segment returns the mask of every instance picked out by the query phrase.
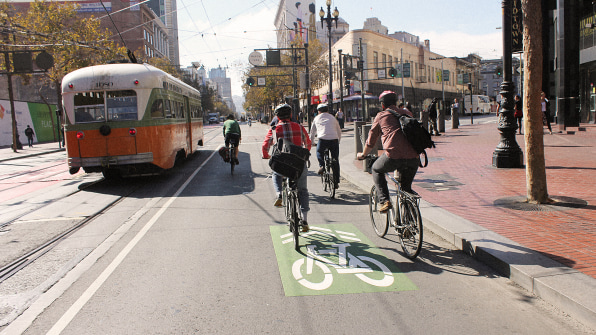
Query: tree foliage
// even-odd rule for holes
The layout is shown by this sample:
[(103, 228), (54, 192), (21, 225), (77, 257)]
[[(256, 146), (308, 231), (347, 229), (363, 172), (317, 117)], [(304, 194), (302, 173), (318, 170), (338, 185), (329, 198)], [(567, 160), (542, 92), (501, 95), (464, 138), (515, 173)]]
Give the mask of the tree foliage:
[[(256, 67), (248, 69), (245, 73), (244, 78), (245, 83), (243, 87), (245, 98), (245, 102), (243, 106), (245, 110), (265, 110), (284, 101), (284, 97), (293, 96), (293, 89), (292, 85), (294, 84), (293, 72), (291, 67), (272, 67)], [(320, 56), (325, 52), (324, 47), (317, 39), (308, 44), (309, 77), (310, 75), (311, 88), (318, 88), (328, 80), (328, 70), (326, 70), (326, 59)], [(291, 51), (282, 52), (281, 65), (291, 65), (295, 62), (298, 65), (305, 65), (306, 61), (304, 52), (296, 52), (296, 60), (292, 59)], [(266, 86), (247, 86), (246, 79), (250, 77), (255, 79), (259, 77), (265, 78)], [(296, 85), (299, 85), (299, 73), (305, 71), (305, 66), (296, 66)], [(303, 42), (298, 39), (291, 44), (297, 48), (302, 48)], [(305, 97), (307, 92), (299, 88), (297, 93)]]
[[(68, 2), (61, 2), (36, 0), (30, 3), (29, 11), (15, 14), (10, 6), (5, 4), (0, 8), (2, 16), (11, 19), (5, 21), (5, 29), (11, 32), (10, 44), (17, 46), (21, 49), (27, 48), (36, 49), (44, 49), (54, 57), (54, 65), (46, 74), (47, 80), (56, 84), (58, 94), (60, 97), (60, 84), (63, 77), (68, 73), (80, 68), (126, 57), (126, 49), (117, 45), (114, 41), (110, 40), (111, 32), (107, 29), (100, 29), (100, 21), (93, 18), (82, 18), (77, 15), (78, 5)], [(0, 43), (6, 43), (9, 41), (5, 40)]]

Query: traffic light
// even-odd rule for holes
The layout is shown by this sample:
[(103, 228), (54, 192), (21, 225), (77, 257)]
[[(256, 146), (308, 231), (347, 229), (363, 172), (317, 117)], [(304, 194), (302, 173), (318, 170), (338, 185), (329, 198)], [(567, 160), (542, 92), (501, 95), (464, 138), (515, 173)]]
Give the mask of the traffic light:
[(391, 78), (395, 78), (397, 75), (397, 71), (396, 69), (392, 67), (392, 68), (389, 69), (389, 75)]
[(347, 90), (349, 90), (351, 86), (351, 81), (348, 79), (346, 79), (344, 84), (344, 88)]
[(248, 77), (246, 81), (246, 84), (249, 86), (254, 86), (255, 84), (255, 79), (252, 77)]
[(496, 72), (497, 76), (502, 76), (502, 69), (500, 66), (496, 68)]

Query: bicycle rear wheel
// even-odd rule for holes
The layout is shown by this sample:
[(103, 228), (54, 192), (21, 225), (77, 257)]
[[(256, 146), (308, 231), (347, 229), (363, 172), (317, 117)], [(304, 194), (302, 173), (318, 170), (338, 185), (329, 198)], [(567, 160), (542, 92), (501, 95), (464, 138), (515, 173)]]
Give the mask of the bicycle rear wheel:
[(333, 179), (333, 170), (329, 168), (329, 171), (326, 171), (324, 175), (325, 181), (325, 186), (326, 190), (328, 193), (330, 198), (334, 198), (335, 194), (335, 187)]
[(378, 196), (376, 190), (376, 186), (373, 186), (369, 194), (369, 209), (371, 221), (373, 228), (375, 232), (379, 237), (383, 237), (386, 235), (388, 228), (388, 216), (385, 214), (379, 212), (379, 208), (383, 205), (379, 201)]
[(236, 148), (233, 144), (230, 148), (230, 156), (231, 174), (235, 173), (234, 172), (235, 166), (235, 152)]
[(294, 193), (291, 193), (289, 197), (288, 202), (290, 205), (290, 223), (293, 236), (294, 249), (299, 252), (300, 248), (299, 243), (300, 221), (298, 199)]
[(411, 201), (408, 200), (402, 201), (401, 211), (402, 215), (402, 223), (403, 227), (397, 227), (398, 234), (402, 248), (405, 253), (407, 258), (414, 259), (418, 256), (421, 251), (423, 239), (423, 226), (420, 211), (417, 205)]

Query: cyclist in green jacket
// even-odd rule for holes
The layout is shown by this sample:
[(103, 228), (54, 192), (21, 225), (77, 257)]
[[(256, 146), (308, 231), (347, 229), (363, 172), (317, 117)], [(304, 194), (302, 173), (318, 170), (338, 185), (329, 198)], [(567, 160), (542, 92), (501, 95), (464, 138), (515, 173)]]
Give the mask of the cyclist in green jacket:
[(223, 132), (225, 139), (225, 147), (229, 147), (230, 142), (236, 145), (235, 157), (233, 158), (236, 164), (239, 164), (238, 158), (239, 148), (239, 144), (241, 140), (241, 132), (240, 127), (238, 123), (235, 119), (234, 114), (229, 114), (226, 120), (223, 125)]

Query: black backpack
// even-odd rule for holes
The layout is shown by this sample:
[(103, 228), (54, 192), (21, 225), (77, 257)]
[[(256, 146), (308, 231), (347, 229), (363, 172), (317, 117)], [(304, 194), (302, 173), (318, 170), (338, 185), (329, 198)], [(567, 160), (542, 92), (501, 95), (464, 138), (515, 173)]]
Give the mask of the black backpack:
[(424, 155), (424, 166), (421, 161), (418, 166), (425, 167), (428, 165), (428, 158), (425, 149), (430, 148), (435, 148), (435, 145), (431, 138), (430, 134), (416, 118), (405, 115), (401, 115), (394, 111), (389, 109), (386, 109), (399, 119), (400, 125), (403, 133), (409, 142), (418, 154)]

